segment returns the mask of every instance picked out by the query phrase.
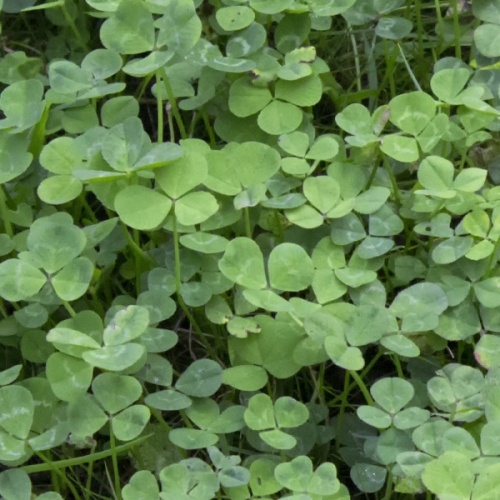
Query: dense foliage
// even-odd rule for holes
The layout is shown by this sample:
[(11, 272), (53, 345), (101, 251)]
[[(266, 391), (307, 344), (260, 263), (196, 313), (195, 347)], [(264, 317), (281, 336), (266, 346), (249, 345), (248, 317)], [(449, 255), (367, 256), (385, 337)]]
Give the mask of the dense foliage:
[(500, 499), (500, 157), (500, 0), (152, 0), (2, 0), (0, 73), (0, 497), (6, 500), (55, 499), (193, 500), (230, 499), (340, 500), (354, 497), (397, 499), (422, 493), (426, 498), (488, 500)]

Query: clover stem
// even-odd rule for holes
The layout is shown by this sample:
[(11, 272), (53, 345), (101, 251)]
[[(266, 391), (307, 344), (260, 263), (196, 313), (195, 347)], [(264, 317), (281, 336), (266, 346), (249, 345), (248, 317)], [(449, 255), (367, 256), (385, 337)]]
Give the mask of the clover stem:
[(424, 49), (423, 36), (424, 30), (422, 22), (421, 4), (421, 0), (415, 0), (414, 4), (415, 10), (415, 18), (417, 29), (418, 45), (418, 49), (419, 55), (422, 59), (424, 54)]
[(9, 217), (5, 194), (3, 185), (0, 185), (0, 217), (3, 222), (5, 231), (7, 235), (11, 237), (14, 235), (11, 222)]
[(118, 469), (118, 462), (116, 450), (116, 445), (115, 436), (111, 425), (110, 428), (110, 448), (112, 452), (111, 456), (113, 469), (114, 480), (115, 496), (117, 500), (122, 500), (119, 467)]
[(489, 277), (492, 271), (494, 270), (495, 266), (495, 260), (498, 249), (500, 246), (500, 237), (495, 243), (492, 253), (490, 255), (487, 268), (485, 275), (485, 276)]
[(351, 375), (354, 380), (365, 398), (366, 401), (368, 405), (372, 406), (374, 405), (374, 401), (369, 392), (365, 384), (362, 379), (357, 372), (353, 370), (349, 370), (350, 375)]
[(351, 25), (348, 25), (348, 31), (352, 46), (353, 50), (355, 67), (356, 75), (356, 81), (357, 91), (360, 92), (362, 91), (361, 74), (361, 70), (359, 56), (356, 39), (353, 32)]
[[(57, 469), (71, 467), (88, 463), (93, 460), (93, 462), (107, 458), (112, 455), (113, 451), (109, 449), (103, 451), (83, 456), (80, 456), (68, 459), (56, 461), (52, 461), (49, 463), (28, 465), (19, 467), (19, 470), (22, 470), (29, 474), (49, 471), (53, 469)], [(138, 438), (133, 441), (128, 442), (122, 445), (115, 447), (114, 452), (117, 454), (131, 449), (135, 446), (142, 443), (153, 436), (149, 433), (148, 435)]]
[(5, 305), (3, 299), (0, 298), (0, 312), (4, 318), (6, 318), (10, 315), (7, 314), (7, 310), (5, 309)]
[[(164, 121), (163, 102), (163, 98), (162, 91), (158, 90), (156, 94), (157, 104), (157, 142), (162, 144), (164, 136)], [(160, 90), (161, 82), (161, 76), (159, 71), (156, 71), (156, 78), (157, 86)], [(171, 138), (172, 142), (174, 140)]]
[[(93, 476), (93, 471), (94, 461), (89, 461), (87, 468), (87, 476), (85, 494), (85, 500), (90, 500), (91, 488)], [(96, 452), (95, 451), (96, 444), (94, 444), (91, 449), (92, 453)]]
[(127, 241), (129, 247), (136, 258), (141, 260), (148, 264), (152, 264), (152, 259), (142, 250), (137, 242), (133, 239), (128, 230), (126, 226), (122, 223), (122, 228)]
[(154, 408), (150, 407), (151, 414), (155, 417), (159, 424), (164, 427), (167, 433), (171, 431), (171, 427), (168, 424), (163, 418), (160, 411)]
[(168, 97), (171, 107), (173, 115), (179, 128), (180, 134), (182, 139), (186, 139), (188, 137), (185, 126), (181, 117), (177, 103), (167, 74), (164, 68), (160, 68), (159, 71), (167, 92)]
[(364, 190), (368, 190), (371, 186), (376, 175), (377, 171), (379, 167), (377, 162), (375, 162), (371, 171), (368, 179), (364, 187)]
[(175, 131), (173, 121), (171, 107), (169, 103), (166, 107), (168, 125), (169, 129), (169, 138), (170, 142), (175, 142)]
[(86, 43), (82, 37), (80, 32), (78, 29), (66, 7), (65, 1), (63, 1), (61, 5), (61, 9), (64, 17), (69, 26), (73, 32), (80, 45), (86, 54), (90, 52), (90, 51)]
[[(372, 359), (368, 365), (364, 369), (361, 374), (361, 377), (364, 378), (371, 370), (383, 354), (383, 351), (379, 351)], [(330, 407), (334, 406), (338, 401), (341, 401), (344, 396), (344, 392), (341, 395), (337, 396), (330, 401), (329, 404)], [(348, 395), (352, 389), (356, 386), (356, 382), (352, 382), (349, 386), (347, 390)]]
[(384, 500), (390, 500), (391, 497), (392, 499), (393, 487), (393, 479), (391, 471), (389, 469), (387, 476), (387, 481), (385, 493), (384, 498)]
[(85, 194), (84, 196), (83, 192), (79, 199), (82, 205), (85, 209), (88, 215), (94, 224), (99, 222), (94, 212), (86, 199)]
[(74, 498), (78, 500), (81, 498), (76, 489), (67, 476), (59, 470), (53, 466), (53, 462), (46, 457), (41, 453), (35, 451), (36, 456), (46, 464), (47, 464), (48, 468), (61, 482), (61, 483), (66, 485), (71, 492)]
[(176, 294), (178, 303), (189, 322), (193, 327), (196, 332), (199, 339), (207, 351), (212, 357), (212, 359), (218, 359), (217, 354), (206, 339), (201, 328), (188, 307), (185, 303), (181, 294), (181, 265), (180, 258), (179, 237), (177, 227), (177, 221), (175, 215), (173, 217), (173, 234), (174, 254), (175, 272)]
[(401, 206), (401, 198), (399, 190), (395, 176), (393, 171), (391, 167), (388, 162), (387, 157), (384, 157), (384, 166), (389, 176), (393, 190), (395, 198), (399, 206), (400, 204)]
[(144, 78), (140, 85), (138, 89), (137, 100), (140, 101), (147, 87), (147, 86), (153, 77), (155, 73), (151, 73)]
[(251, 225), (250, 218), (249, 208), (248, 207), (244, 207), (244, 214), (245, 228), (246, 236), (251, 239), (252, 237)]
[(63, 300), (62, 303), (63, 306), (67, 311), (70, 315), (71, 317), (75, 317), (76, 316), (76, 312), (75, 311), (72, 307), (67, 301)]
[(216, 145), (216, 138), (212, 125), (211, 125), (209, 120), (207, 114), (203, 108), (202, 111), (202, 118), (207, 132), (209, 137), (211, 147), (214, 148)]
[(395, 367), (399, 378), (404, 379), (406, 379), (405, 378), (401, 365), (401, 363), (398, 356), (396, 355), (391, 355), (391, 358)]
[(416, 90), (421, 91), (422, 91), (422, 89), (412, 70), (404, 53), (402, 46), (398, 43), (397, 42), (397, 46), (399, 50), (400, 54), (403, 59), (404, 64), (414, 85), (415, 85)]
[(348, 397), (351, 389), (350, 384), (350, 371), (346, 371), (344, 379), (344, 386), (340, 399), (341, 403), (338, 415), (337, 414), (336, 427), (335, 449), (338, 454), (340, 447), (340, 442), (341, 428), (344, 415), (347, 404)]
[(455, 53), (455, 57), (462, 60), (462, 55), (460, 39), (460, 24), (459, 17), (458, 0), (451, 0), (451, 4), (453, 12), (453, 27), (454, 31)]

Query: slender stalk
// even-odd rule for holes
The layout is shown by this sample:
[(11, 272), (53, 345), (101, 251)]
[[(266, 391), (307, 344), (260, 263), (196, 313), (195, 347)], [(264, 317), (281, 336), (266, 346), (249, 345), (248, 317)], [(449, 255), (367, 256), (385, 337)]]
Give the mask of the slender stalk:
[(359, 93), (362, 89), (361, 78), (361, 70), (359, 56), (356, 39), (352, 30), (352, 28), (349, 24), (348, 30), (353, 50), (355, 67), (356, 73), (356, 86)]
[(403, 61), (412, 81), (415, 86), (417, 90), (422, 91), (422, 89), (411, 68), (407, 60), (403, 50), (400, 44), (398, 43), (397, 45), (399, 49), (399, 51), (403, 59)]
[(116, 448), (116, 443), (114, 433), (112, 428), (110, 424), (110, 448), (112, 452), (111, 456), (113, 469), (115, 496), (117, 500), (122, 500), (121, 487), (120, 478), (120, 474), (118, 466), (118, 462)]
[(149, 265), (153, 263), (152, 258), (146, 254), (134, 240), (130, 234), (127, 227), (122, 223), (122, 228), (125, 236), (127, 240), (128, 245), (130, 249), (136, 258), (141, 259), (145, 263)]
[(63, 307), (67, 310), (71, 317), (75, 317), (76, 315), (76, 313), (72, 306), (66, 301), (64, 299), (62, 302)]
[(175, 142), (175, 137), (176, 139), (174, 124), (173, 125), (172, 108), (169, 102), (165, 107), (167, 118), (169, 130), (169, 138), (170, 142)]
[(176, 292), (178, 296), (180, 296), (181, 284), (181, 271), (180, 254), (179, 241), (179, 237), (177, 229), (177, 221), (175, 215), (173, 217), (173, 232), (174, 254), (175, 274), (176, 288)]
[(387, 476), (386, 490), (385, 491), (384, 500), (389, 500), (394, 497), (393, 496), (393, 479), (391, 471), (389, 469)]
[[(92, 481), (93, 475), (93, 471), (94, 461), (89, 461), (87, 468), (87, 475), (85, 491), (85, 500), (90, 500), (91, 490)], [(95, 450), (95, 444), (92, 448), (92, 452), (96, 451)]]
[(389, 176), (393, 190), (394, 196), (398, 205), (401, 205), (401, 198), (396, 178), (392, 169), (388, 162), (387, 157), (384, 157), (384, 166)]
[[(157, 142), (162, 144), (164, 136), (164, 123), (163, 100), (163, 96), (161, 91), (156, 92), (157, 106)], [(160, 88), (162, 79), (159, 70), (156, 73), (156, 81), (158, 88)]]
[(7, 318), (9, 315), (7, 313), (3, 299), (0, 298), (0, 312), (4, 318)]
[[(170, 104), (172, 108), (172, 112), (178, 126), (180, 133), (182, 139), (186, 139), (188, 136), (186, 129), (181, 116), (179, 110), (168, 76), (164, 68), (162, 68), (158, 71), (160, 71), (161, 77), (165, 86)], [(161, 92), (160, 88), (157, 92)]]
[(84, 193), (82, 193), (79, 198), (82, 205), (85, 209), (88, 215), (93, 223), (97, 223), (99, 222), (94, 212), (90, 206), (86, 198)]
[[(373, 358), (367, 366), (364, 369), (361, 374), (361, 377), (364, 378), (372, 369), (383, 354), (383, 351), (380, 350)], [(342, 401), (343, 393), (342, 395), (337, 396), (330, 401), (328, 405), (330, 407), (336, 406), (337, 402)], [(348, 386), (348, 393), (357, 385), (355, 381)]]
[(389, 82), (389, 86), (391, 98), (393, 98), (397, 95), (396, 86), (394, 75), (394, 64), (395, 60), (394, 55), (394, 50), (390, 55), (388, 52), (388, 42), (385, 38), (383, 41), (384, 49), (384, 54), (386, 66), (386, 71), (387, 79)]
[(402, 379), (405, 379), (400, 360), (398, 356), (396, 355), (391, 355), (391, 358), (398, 374), (398, 377)]
[(418, 50), (420, 58), (423, 58), (424, 54), (423, 37), (423, 31), (422, 17), (421, 4), (421, 0), (414, 0), (415, 16), (415, 20), (417, 28), (418, 46)]
[(487, 270), (485, 274), (487, 275), (485, 276), (490, 276), (494, 269), (495, 269), (496, 263), (496, 255), (498, 250), (500, 246), (500, 237), (495, 243), (494, 248), (489, 258)]
[(65, 1), (61, 6), (62, 11), (65, 19), (75, 36), (85, 53), (89, 53), (90, 50), (86, 43), (83, 39), (81, 34), (74, 22), (66, 7)]
[(461, 60), (462, 56), (460, 34), (459, 12), (457, 0), (452, 0), (451, 3), (453, 11), (453, 25), (454, 31), (455, 53), (455, 57)]
[(368, 179), (365, 186), (364, 185), (364, 190), (368, 190), (371, 186), (373, 182), (377, 172), (379, 166), (378, 162), (375, 161), (374, 163)]
[[(113, 452), (109, 449), (103, 451), (86, 455), (63, 460), (50, 462), (50, 465), (44, 464), (36, 464), (18, 467), (19, 469), (24, 471), (29, 474), (49, 471), (55, 468), (57, 469), (71, 467), (88, 463), (91, 461), (95, 461), (102, 460), (111, 456)], [(116, 447), (114, 451), (118, 454), (122, 452), (127, 451), (149, 439), (154, 434), (148, 434), (132, 441)]]
[(436, 16), (437, 20), (438, 29), (436, 30), (438, 34), (438, 41), (436, 45), (437, 45), (438, 55), (439, 56), (441, 52), (440, 51), (442, 43), (442, 33), (444, 32), (443, 17), (442, 19), (440, 0), (434, 0)]
[[(141, 276), (143, 269), (144, 260), (136, 258), (135, 261), (135, 272), (136, 290), (138, 296), (141, 292)], [(141, 248), (139, 231), (135, 228), (133, 231), (133, 238), (135, 245), (139, 248)]]
[(244, 207), (244, 211), (243, 209), (244, 214), (245, 228), (246, 236), (251, 239), (252, 238), (252, 234), (250, 218), (249, 209), (248, 207)]
[(215, 148), (217, 144), (215, 133), (207, 115), (206, 111), (203, 109), (201, 113), (202, 114), (202, 118), (205, 126), (206, 131), (207, 131), (211, 147)]
[(344, 387), (341, 395), (340, 396), (340, 403), (341, 401), (338, 417), (337, 415), (336, 428), (335, 449), (338, 454), (340, 447), (340, 432), (345, 411), (347, 404), (348, 396), (350, 392), (350, 373), (351, 372), (347, 371), (344, 378)]
[(6, 198), (4, 190), (4, 186), (0, 184), (0, 217), (3, 221), (5, 233), (12, 238), (14, 234), (6, 202)]
[(367, 404), (371, 406), (374, 405), (374, 401), (370, 394), (368, 389), (362, 379), (356, 371), (352, 370), (348, 371), (356, 383), (366, 400)]
[(177, 300), (179, 305), (196, 332), (199, 339), (207, 350), (207, 351), (214, 360), (218, 358), (217, 354), (205, 337), (202, 330), (190, 310), (185, 303), (181, 294), (181, 264), (180, 257), (179, 236), (178, 234), (176, 217), (174, 215), (173, 220), (173, 232), (174, 254), (175, 271), (176, 291)]
[(63, 473), (55, 467), (53, 467), (54, 462), (48, 459), (41, 453), (35, 451), (36, 456), (37, 456), (46, 464), (48, 468), (62, 483), (66, 485), (71, 492), (75, 500), (80, 500), (80, 496), (72, 483), (68, 478), (66, 474)]
[(137, 98), (138, 101), (140, 101), (147, 87), (147, 86), (153, 77), (155, 73), (148, 75), (143, 79), (138, 89)]

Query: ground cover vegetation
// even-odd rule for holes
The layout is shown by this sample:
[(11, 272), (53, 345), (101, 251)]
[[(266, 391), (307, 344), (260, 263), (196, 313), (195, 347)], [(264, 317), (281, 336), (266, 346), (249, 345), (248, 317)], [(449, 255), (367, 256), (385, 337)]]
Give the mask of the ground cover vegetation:
[(9, 500), (101, 499), (146, 500), (274, 499), (313, 500), (426, 498), (492, 500), (500, 498), (500, 144), (500, 0), (208, 0), (2, 0), (0, 79), (0, 497)]

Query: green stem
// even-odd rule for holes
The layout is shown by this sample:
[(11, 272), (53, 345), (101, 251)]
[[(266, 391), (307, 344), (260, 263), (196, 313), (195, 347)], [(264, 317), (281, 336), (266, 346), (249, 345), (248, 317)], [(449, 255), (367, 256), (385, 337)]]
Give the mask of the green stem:
[(85, 53), (89, 53), (90, 51), (87, 45), (83, 39), (80, 32), (74, 22), (66, 7), (65, 2), (61, 6), (62, 11), (65, 19), (68, 24)]
[(173, 221), (173, 232), (174, 254), (175, 273), (176, 293), (180, 298), (181, 282), (181, 267), (180, 258), (179, 237), (177, 227), (177, 220), (175, 214), (172, 219)]
[(403, 61), (412, 81), (418, 91), (422, 91), (422, 89), (411, 68), (409, 64), (402, 48), (400, 44), (398, 42), (397, 46), (401, 55), (403, 59)]
[(389, 469), (387, 477), (387, 483), (384, 498), (384, 500), (389, 500), (394, 497), (393, 496), (393, 479), (391, 471)]
[(245, 228), (246, 236), (251, 239), (252, 237), (252, 233), (251, 226), (249, 209), (248, 207), (244, 207), (244, 214)]
[[(105, 459), (109, 457), (113, 454), (112, 450), (109, 449), (104, 451), (91, 454), (58, 461), (52, 461), (49, 465), (45, 464), (37, 464), (18, 467), (19, 469), (24, 471), (29, 474), (49, 471), (53, 469), (67, 468), (88, 463), (91, 461), (96, 461)], [(127, 451), (136, 446), (142, 443), (154, 435), (152, 434), (148, 434), (125, 444), (118, 446), (114, 449), (114, 453), (119, 454), (119, 453)]]
[[(157, 142), (162, 144), (164, 136), (164, 123), (163, 100), (163, 95), (161, 91), (158, 91), (156, 95), (157, 103)], [(159, 89), (161, 85), (161, 76), (159, 70), (156, 73), (156, 82)]]
[(349, 371), (349, 372), (352, 377), (361, 391), (366, 400), (367, 404), (371, 406), (374, 405), (374, 401), (370, 394), (368, 389), (364, 383), (362, 379), (356, 371), (350, 370)]
[(3, 299), (0, 298), (0, 312), (4, 318), (7, 318), (9, 315), (7, 313)]
[(347, 404), (348, 398), (350, 391), (350, 372), (346, 372), (344, 379), (344, 387), (341, 395), (340, 396), (340, 401), (341, 403), (338, 416), (337, 415), (336, 428), (335, 449), (338, 454), (340, 447), (340, 432), (345, 411)]
[(147, 86), (153, 77), (154, 73), (151, 74), (146, 76), (141, 83), (141, 84), (138, 89), (137, 98), (138, 101), (140, 101), (147, 87)]
[(75, 500), (79, 500), (81, 498), (77, 491), (75, 487), (66, 475), (56, 468), (52, 468), (52, 461), (48, 459), (41, 453), (35, 452), (36, 456), (37, 456), (46, 464), (50, 467), (51, 472), (70, 490)]
[(217, 144), (215, 133), (206, 112), (203, 108), (201, 112), (204, 125), (209, 137), (211, 148), (215, 148)]
[(169, 130), (169, 141), (171, 142), (175, 142), (175, 130), (173, 122), (171, 105), (168, 103), (165, 108), (166, 110), (168, 124)]
[[(364, 369), (361, 374), (361, 377), (364, 378), (371, 370), (383, 354), (381, 349), (373, 358), (370, 362)], [(338, 402), (342, 400), (343, 394), (337, 396), (330, 401), (328, 405), (329, 407), (333, 407)], [(357, 385), (355, 381), (348, 386), (348, 393)]]
[(353, 50), (355, 67), (356, 75), (356, 85), (359, 92), (362, 90), (361, 77), (361, 70), (359, 58), (359, 54), (356, 40), (354, 34), (350, 25), (348, 25), (348, 30)]
[(379, 165), (377, 161), (374, 163), (368, 179), (364, 188), (365, 191), (369, 189), (371, 186), (373, 182), (377, 172)]
[(5, 231), (8, 236), (13, 237), (14, 234), (6, 202), (6, 198), (4, 190), (4, 186), (0, 184), (0, 218), (2, 219)]
[(453, 25), (454, 31), (455, 53), (455, 57), (461, 60), (462, 56), (460, 36), (460, 32), (459, 13), (458, 4), (457, 0), (453, 0), (451, 1), (453, 12)]
[(415, 8), (415, 18), (417, 29), (418, 45), (418, 49), (420, 58), (423, 58), (424, 54), (423, 35), (422, 13), (421, 10), (421, 0), (415, 0), (414, 4)]
[(491, 272), (492, 273), (496, 266), (496, 255), (498, 250), (500, 246), (500, 237), (495, 243), (493, 250), (489, 258), (486, 274), (486, 276), (490, 276)]
[(387, 78), (389, 82), (389, 86), (391, 98), (394, 98), (396, 95), (396, 87), (394, 75), (394, 60), (393, 55), (388, 53), (388, 42), (385, 38), (383, 41), (384, 50), (384, 54), (386, 66), (386, 72)]
[(111, 456), (113, 469), (114, 480), (115, 494), (115, 498), (118, 500), (122, 500), (120, 476), (118, 465), (118, 461), (116, 449), (116, 445), (114, 433), (110, 423), (110, 448), (112, 452)]
[(122, 223), (122, 228), (125, 236), (127, 240), (128, 245), (135, 257), (143, 261), (146, 265), (151, 265), (153, 262), (152, 258), (145, 254), (140, 247), (134, 240), (130, 234), (127, 227)]
[(442, 19), (440, 0), (434, 0), (436, 14), (438, 29), (437, 27), (436, 31), (438, 34), (438, 40), (437, 44), (438, 56), (440, 55), (440, 50), (442, 42), (442, 33), (444, 32), (443, 17)]
[[(87, 476), (86, 483), (85, 496), (85, 500), (90, 500), (91, 490), (92, 481), (93, 475), (93, 471), (94, 461), (89, 461), (87, 468)], [(95, 444), (92, 448), (92, 452), (96, 451), (95, 450)]]
[(76, 316), (76, 312), (75, 311), (72, 307), (67, 301), (63, 300), (62, 303), (63, 306), (67, 311), (70, 315), (71, 317), (75, 317)]
[[(180, 134), (182, 139), (186, 139), (188, 137), (185, 126), (181, 117), (177, 103), (167, 74), (164, 68), (160, 68), (160, 73), (167, 92), (168, 97), (172, 110), (173, 115), (179, 128)], [(160, 88), (157, 92), (161, 92)]]
[(179, 237), (177, 227), (177, 221), (175, 215), (173, 218), (173, 232), (174, 254), (175, 271), (176, 293), (178, 303), (190, 323), (193, 327), (199, 339), (207, 350), (207, 351), (214, 360), (218, 359), (218, 356), (210, 344), (205, 337), (202, 330), (190, 310), (185, 303), (181, 294), (181, 265), (180, 256)]
[(405, 379), (404, 373), (402, 369), (401, 363), (399, 357), (396, 355), (391, 355), (391, 358), (398, 374), (398, 377), (402, 379)]
[[(141, 292), (141, 275), (144, 269), (143, 265), (144, 265), (144, 258), (138, 259), (137, 257), (135, 260), (135, 266), (136, 292), (138, 296)], [(133, 233), (133, 239), (136, 247), (140, 248), (140, 235), (138, 230), (134, 228)]]
[(393, 190), (394, 196), (398, 205), (401, 205), (401, 198), (396, 178), (392, 169), (388, 162), (387, 157), (384, 157), (384, 166), (389, 176)]
[(83, 207), (84, 207), (88, 215), (93, 223), (97, 223), (99, 222), (94, 212), (90, 206), (86, 198), (84, 193), (82, 193), (79, 198)]
[(167, 433), (171, 431), (171, 427), (168, 424), (163, 418), (160, 411), (151, 407), (150, 408), (151, 414), (155, 417), (159, 424), (165, 428), (165, 432), (167, 432)]

